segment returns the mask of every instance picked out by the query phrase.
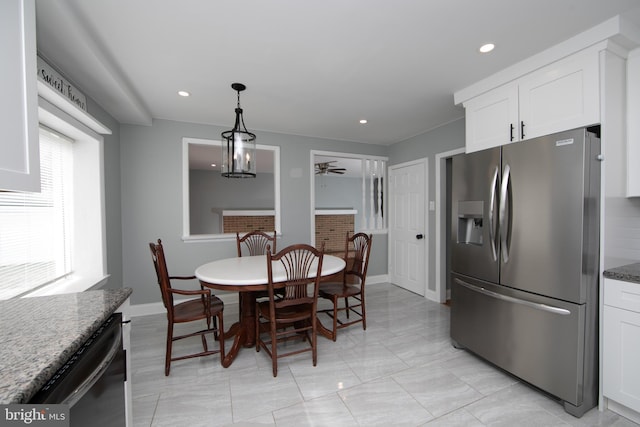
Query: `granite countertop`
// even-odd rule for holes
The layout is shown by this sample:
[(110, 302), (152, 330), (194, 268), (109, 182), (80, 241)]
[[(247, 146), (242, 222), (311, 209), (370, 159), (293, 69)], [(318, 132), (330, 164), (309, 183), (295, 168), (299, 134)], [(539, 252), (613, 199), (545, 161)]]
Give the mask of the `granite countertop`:
[(89, 291), (77, 293), (27, 298), (18, 298), (0, 301), (0, 404), (25, 403), (35, 394), (72, 355), (133, 292), (129, 287), (121, 289)]
[(607, 278), (629, 282), (640, 283), (640, 262), (614, 268), (608, 269), (603, 272), (603, 276)]

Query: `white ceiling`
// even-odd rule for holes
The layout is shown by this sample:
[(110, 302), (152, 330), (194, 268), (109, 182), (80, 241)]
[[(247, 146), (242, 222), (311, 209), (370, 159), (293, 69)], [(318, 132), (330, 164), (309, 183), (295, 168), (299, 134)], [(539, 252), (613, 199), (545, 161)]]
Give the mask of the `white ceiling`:
[[(454, 92), (631, 8), (640, 19), (639, 0), (180, 0), (37, 0), (37, 37), (40, 54), (122, 123), (149, 125), (154, 118), (232, 127), (237, 94), (229, 87), (234, 81), (248, 85), (241, 97), (247, 127), (258, 135), (266, 131), (377, 144), (393, 144), (464, 116), (463, 108), (452, 105)], [(495, 51), (481, 56), (477, 47), (486, 42), (496, 43)], [(192, 92), (189, 98), (178, 97), (177, 90)], [(357, 123), (362, 117), (370, 122), (364, 126)]]

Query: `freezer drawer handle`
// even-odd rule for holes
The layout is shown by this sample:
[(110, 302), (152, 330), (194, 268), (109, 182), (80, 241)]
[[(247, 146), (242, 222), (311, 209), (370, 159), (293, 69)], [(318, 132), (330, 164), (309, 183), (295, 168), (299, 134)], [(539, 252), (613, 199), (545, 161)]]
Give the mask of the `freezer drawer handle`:
[(571, 313), (569, 310), (540, 303), (535, 303), (517, 298), (497, 293), (486, 289), (482, 287), (476, 287), (456, 278), (455, 282), (462, 286), (463, 286), (470, 290), (481, 293), (494, 298), (502, 300), (527, 306), (539, 310), (561, 315), (570, 315)]

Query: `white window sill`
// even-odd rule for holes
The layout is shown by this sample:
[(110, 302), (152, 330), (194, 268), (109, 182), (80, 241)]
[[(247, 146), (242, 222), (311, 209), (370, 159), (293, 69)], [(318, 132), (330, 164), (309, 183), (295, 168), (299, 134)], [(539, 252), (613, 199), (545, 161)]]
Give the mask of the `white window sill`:
[(72, 275), (72, 276), (59, 280), (23, 296), (28, 297), (44, 296), (82, 292), (89, 290), (100, 289), (107, 281), (109, 275), (104, 276), (84, 277), (76, 275)]

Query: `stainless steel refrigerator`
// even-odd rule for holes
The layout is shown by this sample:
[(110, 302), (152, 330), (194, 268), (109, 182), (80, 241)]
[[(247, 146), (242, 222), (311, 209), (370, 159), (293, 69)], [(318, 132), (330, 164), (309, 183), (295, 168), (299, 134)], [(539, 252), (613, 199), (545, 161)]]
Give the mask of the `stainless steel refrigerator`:
[(597, 404), (598, 354), (597, 347), (600, 169), (600, 142), (597, 128), (573, 130), (478, 152), (456, 156), (452, 159), (451, 290), (451, 338), (456, 347), (467, 349), (562, 401), (566, 411), (578, 417)]

